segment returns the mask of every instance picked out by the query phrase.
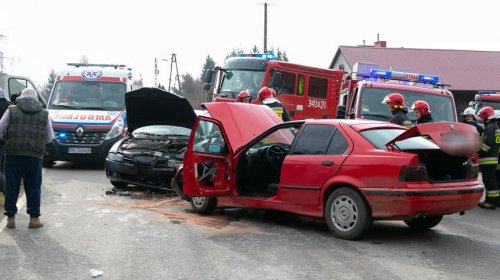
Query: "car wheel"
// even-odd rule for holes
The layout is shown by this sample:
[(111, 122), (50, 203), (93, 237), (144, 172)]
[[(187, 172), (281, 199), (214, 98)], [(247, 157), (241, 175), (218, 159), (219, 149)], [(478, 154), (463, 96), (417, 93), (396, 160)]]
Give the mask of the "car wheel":
[(443, 215), (438, 215), (434, 216), (429, 216), (427, 217), (423, 216), (416, 218), (404, 221), (410, 228), (418, 230), (426, 230), (430, 229), (434, 227), (440, 223), (443, 217)]
[(359, 193), (349, 188), (341, 188), (334, 191), (328, 198), (325, 209), (325, 218), (328, 226), (335, 236), (342, 239), (346, 239), (350, 240), (359, 238), (372, 224), (372, 218), (367, 204)]
[(114, 187), (123, 188), (127, 187), (128, 184), (126, 183), (115, 181), (110, 181), (111, 183)]
[(215, 197), (192, 197), (191, 200), (191, 205), (194, 211), (194, 212), (202, 214), (209, 214), (213, 213), (217, 206), (217, 198)]
[(43, 167), (48, 168), (53, 167), (51, 166), (55, 165), (55, 161), (49, 160), (43, 160), (42, 163)]

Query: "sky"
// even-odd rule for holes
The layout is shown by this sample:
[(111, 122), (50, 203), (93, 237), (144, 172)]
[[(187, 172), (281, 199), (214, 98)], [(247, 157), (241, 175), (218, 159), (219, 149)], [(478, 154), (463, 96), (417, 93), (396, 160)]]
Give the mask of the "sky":
[[(154, 59), (158, 58), (159, 82), (167, 85), (170, 69), (170, 54), (175, 53), (180, 74), (189, 73), (198, 78), (206, 58), (209, 54), (221, 66), (227, 54), (234, 48), (241, 48), (248, 52), (255, 45), (262, 50), (264, 33), (264, 1), (246, 0), (186, 0), (178, 1), (162, 0), (89, 0), (85, 1), (51, 0), (5, 0), (1, 2), (0, 15), (0, 49), (6, 58), (3, 63), (8, 72), (29, 77), (38, 85), (45, 84), (51, 69), (58, 70), (70, 62), (78, 62), (82, 56), (86, 56), (90, 63), (110, 63), (125, 64), (132, 68), (136, 77), (141, 74), (145, 86), (154, 86)], [(377, 40), (377, 33), (391, 47), (500, 51), (500, 37), (497, 4), (493, 1), (480, 0), (472, 1), (422, 0), (418, 1), (374, 0), (340, 1), (310, 0), (306, 1), (284, 0), (268, 0), (268, 47), (279, 48), (286, 52), (290, 62), (324, 68), (328, 68), (339, 45), (353, 45), (372, 44)]]

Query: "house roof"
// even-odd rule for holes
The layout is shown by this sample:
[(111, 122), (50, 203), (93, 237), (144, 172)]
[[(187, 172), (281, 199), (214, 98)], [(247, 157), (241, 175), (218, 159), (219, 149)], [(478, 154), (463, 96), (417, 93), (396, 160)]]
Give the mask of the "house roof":
[(405, 69), (413, 73), (427, 74), (439, 76), (441, 84), (442, 83), (451, 85), (450, 90), (491, 90), (496, 91), (500, 89), (500, 51), (482, 51), (460, 50), (424, 49), (398, 48), (383, 48), (367, 46), (340, 46), (330, 66), (332, 68), (339, 55), (343, 55), (351, 68), (357, 61), (377, 63), (380, 69), (388, 69), (392, 66), (401, 69)]

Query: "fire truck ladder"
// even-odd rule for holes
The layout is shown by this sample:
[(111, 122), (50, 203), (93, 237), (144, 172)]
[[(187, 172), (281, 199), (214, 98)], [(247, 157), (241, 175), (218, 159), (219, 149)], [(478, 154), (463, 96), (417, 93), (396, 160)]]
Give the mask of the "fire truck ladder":
[(172, 73), (173, 65), (175, 64), (176, 75), (175, 78), (173, 87), (175, 87), (175, 83), (177, 82), (178, 86), (178, 94), (181, 95), (182, 95), (181, 90), (180, 78), (178, 68), (177, 62), (176, 55), (177, 54), (173, 53), (171, 55), (171, 61), (170, 70), (169, 81), (168, 90), (170, 93), (172, 81)]

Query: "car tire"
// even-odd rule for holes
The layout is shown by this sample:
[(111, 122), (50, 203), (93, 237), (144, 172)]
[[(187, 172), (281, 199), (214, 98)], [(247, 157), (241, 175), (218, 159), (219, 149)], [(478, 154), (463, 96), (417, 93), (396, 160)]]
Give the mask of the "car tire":
[(210, 214), (214, 212), (217, 206), (217, 198), (215, 197), (192, 197), (191, 200), (191, 205), (194, 211), (194, 212), (202, 214)]
[(417, 218), (407, 220), (403, 220), (410, 228), (418, 230), (427, 230), (432, 228), (438, 225), (441, 221), (443, 217), (443, 215), (438, 215), (434, 216), (425, 216), (427, 217), (422, 216)]
[(352, 189), (346, 188), (339, 188), (330, 195), (327, 201), (325, 209), (325, 217), (328, 227), (336, 237), (343, 239), (351, 240), (359, 238), (372, 224), (373, 222), (369, 208), (363, 197), (359, 193)]
[(119, 188), (123, 188), (127, 187), (128, 184), (123, 182), (114, 181), (110, 181), (111, 184), (115, 187)]
[(43, 160), (42, 162), (42, 166), (46, 168), (49, 168), (55, 165), (55, 161), (49, 160)]

